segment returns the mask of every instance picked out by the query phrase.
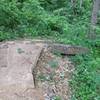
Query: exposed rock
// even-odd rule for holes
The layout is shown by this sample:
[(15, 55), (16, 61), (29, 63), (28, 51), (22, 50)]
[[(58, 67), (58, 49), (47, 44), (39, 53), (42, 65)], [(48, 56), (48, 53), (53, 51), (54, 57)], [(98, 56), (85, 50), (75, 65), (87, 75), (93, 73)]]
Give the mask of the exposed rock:
[[(36, 93), (37, 90), (34, 89), (34, 76), (32, 75), (32, 71), (37, 62), (38, 58), (40, 55), (41, 51), (43, 48), (43, 44), (38, 43), (33, 44), (29, 42), (31, 41), (19, 41), (13, 42), (13, 41), (11, 42), (6, 42), (1, 44), (0, 47), (0, 100), (43, 100), (42, 97), (41, 93), (38, 92)], [(40, 94), (41, 96), (39, 96)]]
[(55, 52), (67, 55), (73, 55), (80, 54), (84, 54), (90, 51), (88, 50), (90, 49), (84, 48), (86, 47), (74, 46), (70, 45), (58, 44), (49, 44), (50, 50), (55, 53)]

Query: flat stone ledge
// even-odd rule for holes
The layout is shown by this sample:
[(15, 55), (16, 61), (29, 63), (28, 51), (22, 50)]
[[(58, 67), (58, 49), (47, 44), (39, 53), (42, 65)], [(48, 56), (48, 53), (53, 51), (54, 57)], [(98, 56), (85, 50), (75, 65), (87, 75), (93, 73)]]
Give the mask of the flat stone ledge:
[[(32, 97), (27, 94), (26, 93), (26, 97), (24, 96), (23, 96), (23, 92), (28, 89), (31, 89), (31, 91), (35, 91), (34, 86), (34, 77), (32, 73), (33, 68), (36, 67), (36, 62), (37, 64), (38, 59), (43, 48), (44, 47), (43, 44), (39, 43), (31, 43), (31, 41), (8, 41), (10, 42), (0, 43), (0, 100), (35, 100), (35, 99), (32, 99), (34, 95), (34, 97), (35, 97), (34, 93)], [(23, 99), (17, 99), (18, 96), (19, 95), (20, 98), (22, 95)], [(36, 99), (38, 100), (44, 100), (42, 99)], [(17, 94), (19, 94), (18, 95), (14, 95)], [(29, 98), (31, 99), (26, 99)], [(30, 94), (32, 94), (31, 92)]]

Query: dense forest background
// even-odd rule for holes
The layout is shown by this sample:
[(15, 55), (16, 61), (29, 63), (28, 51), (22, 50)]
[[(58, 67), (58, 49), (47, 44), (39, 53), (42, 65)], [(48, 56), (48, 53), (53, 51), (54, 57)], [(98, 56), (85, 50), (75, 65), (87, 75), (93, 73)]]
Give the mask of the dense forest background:
[[(100, 1), (98, 0), (0, 0), (0, 41), (15, 39), (24, 38), (33, 38), (37, 37), (48, 38), (56, 41), (62, 43), (75, 45), (79, 45), (87, 47), (90, 49), (90, 53), (85, 55), (78, 55), (72, 58), (72, 59), (75, 63), (76, 67), (76, 70), (72, 78), (71, 83), (72, 90), (73, 94), (72, 96), (72, 100), (100, 100), (100, 83), (100, 53), (100, 36), (99, 38), (100, 32), (100, 5)], [(93, 15), (97, 15), (95, 13), (96, 11), (98, 15), (94, 17)], [(99, 7), (96, 9), (94, 8)]]
[[(63, 37), (63, 40), (60, 41), (62, 41), (72, 43), (72, 40), (76, 42), (75, 43), (79, 44), (84, 39), (86, 39), (87, 35), (89, 32), (90, 28), (93, 2), (92, 0), (0, 0), (0, 40), (9, 39), (20, 37), (31, 37), (31, 38), (35, 36), (52, 36), (57, 38), (57, 36)], [(99, 24), (99, 20), (98, 23), (96, 27), (96, 31), (94, 31), (98, 34), (100, 31)], [(66, 37), (67, 39), (69, 41), (66, 41)], [(65, 37), (65, 41), (64, 40)]]

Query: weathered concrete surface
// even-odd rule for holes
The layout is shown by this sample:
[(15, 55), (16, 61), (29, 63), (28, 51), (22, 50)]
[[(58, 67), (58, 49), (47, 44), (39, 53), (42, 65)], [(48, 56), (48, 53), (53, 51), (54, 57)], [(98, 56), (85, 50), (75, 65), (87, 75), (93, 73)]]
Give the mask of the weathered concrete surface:
[(10, 42), (2, 43), (0, 45), (0, 100), (43, 100), (39, 91), (38, 92), (36, 95), (36, 91), (38, 91), (34, 89), (34, 82), (33, 78), (34, 76), (32, 74), (32, 70), (36, 65), (38, 58), (40, 55), (41, 51), (43, 48), (43, 44), (35, 44), (29, 42), (31, 41), (18, 41), (14, 42)]

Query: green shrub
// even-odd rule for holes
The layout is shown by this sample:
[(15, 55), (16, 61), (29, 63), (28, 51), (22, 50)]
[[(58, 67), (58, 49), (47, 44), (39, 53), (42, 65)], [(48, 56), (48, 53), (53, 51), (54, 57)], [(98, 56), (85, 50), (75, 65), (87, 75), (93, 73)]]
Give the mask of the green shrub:
[[(74, 94), (72, 98), (72, 100), (100, 100), (96, 98), (99, 98), (100, 86), (98, 83), (100, 83), (100, 76), (99, 78), (100, 74), (99, 72), (100, 68), (99, 69), (100, 62), (100, 58), (99, 58), (96, 56), (96, 59), (94, 55), (96, 55), (95, 52), (91, 53), (93, 54), (84, 55), (74, 56), (76, 57), (72, 60), (75, 62), (76, 67), (75, 67), (76, 69), (74, 73), (73, 78), (71, 82), (72, 89)], [(95, 49), (94, 47), (93, 49)]]

